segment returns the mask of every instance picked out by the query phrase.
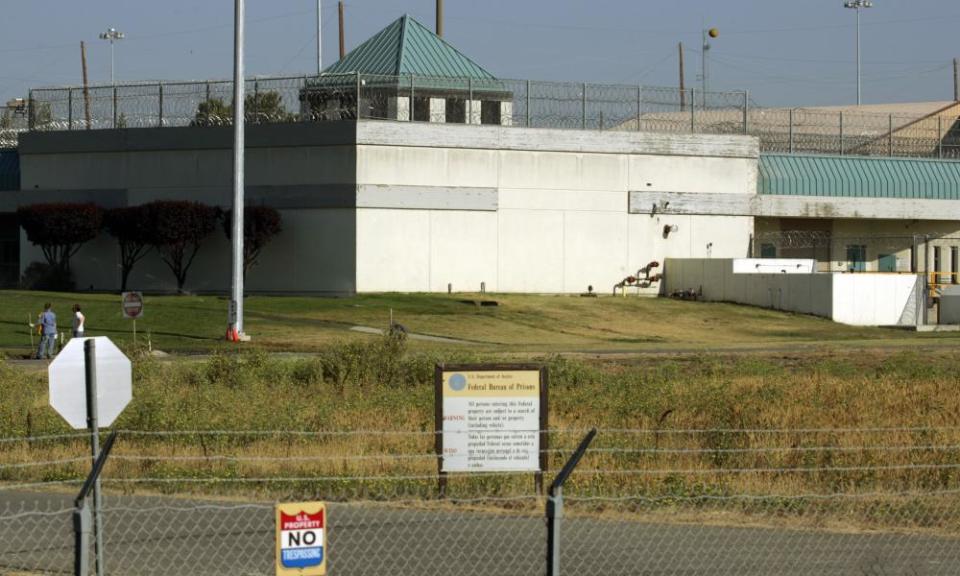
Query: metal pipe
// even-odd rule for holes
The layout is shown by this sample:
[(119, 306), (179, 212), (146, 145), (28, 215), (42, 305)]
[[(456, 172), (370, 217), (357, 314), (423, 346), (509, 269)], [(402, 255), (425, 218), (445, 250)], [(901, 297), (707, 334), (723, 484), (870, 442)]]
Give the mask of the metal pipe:
[(245, 109), (244, 44), (244, 0), (235, 0), (234, 77), (234, 100), (233, 121), (234, 127), (233, 162), (232, 247), (232, 280), (231, 303), (228, 313), (228, 330), (231, 335), (241, 336), (244, 332), (243, 319), (243, 306), (244, 280), (243, 275), (245, 186), (244, 180), (245, 144)]
[[(85, 377), (85, 385), (87, 412), (87, 423), (91, 436), (92, 469), (97, 472), (100, 453), (97, 397), (98, 398), (96, 367), (96, 341), (93, 337), (84, 341)], [(93, 484), (93, 524), (95, 559), (97, 576), (103, 576), (104, 568), (102, 526), (102, 506), (99, 474), (96, 473)]]
[(345, 55), (344, 23), (344, 5), (342, 0), (338, 2), (339, 39), (339, 57), (342, 61)]
[(443, 38), (443, 0), (436, 0), (436, 36)]
[(317, 74), (320, 75), (322, 71), (322, 0), (317, 0), (316, 16), (317, 18), (317, 40), (316, 44), (317, 56)]

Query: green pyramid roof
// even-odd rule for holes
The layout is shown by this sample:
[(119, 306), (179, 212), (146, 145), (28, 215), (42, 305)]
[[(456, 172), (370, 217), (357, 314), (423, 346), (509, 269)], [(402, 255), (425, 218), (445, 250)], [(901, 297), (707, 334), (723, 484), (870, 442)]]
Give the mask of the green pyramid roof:
[(409, 15), (404, 15), (348, 53), (345, 57), (327, 68), (324, 73), (331, 74), (356, 73), (394, 76), (409, 75), (429, 77), (491, 79), (496, 78)]

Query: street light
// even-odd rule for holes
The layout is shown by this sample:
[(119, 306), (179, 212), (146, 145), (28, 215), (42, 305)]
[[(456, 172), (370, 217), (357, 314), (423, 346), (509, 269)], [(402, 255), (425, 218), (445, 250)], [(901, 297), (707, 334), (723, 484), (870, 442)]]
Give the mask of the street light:
[(872, 0), (848, 0), (843, 3), (845, 8), (856, 10), (856, 49), (857, 71), (857, 106), (861, 105), (861, 69), (860, 46), (860, 10), (873, 7)]
[(112, 27), (105, 32), (100, 34), (99, 38), (103, 40), (109, 40), (111, 47), (111, 84), (115, 84), (114, 69), (114, 43), (125, 38), (124, 33)]
[(701, 82), (703, 106), (706, 108), (708, 84), (708, 71), (707, 58), (711, 45), (708, 38), (717, 38), (719, 34), (718, 28), (702, 29), (701, 75)]

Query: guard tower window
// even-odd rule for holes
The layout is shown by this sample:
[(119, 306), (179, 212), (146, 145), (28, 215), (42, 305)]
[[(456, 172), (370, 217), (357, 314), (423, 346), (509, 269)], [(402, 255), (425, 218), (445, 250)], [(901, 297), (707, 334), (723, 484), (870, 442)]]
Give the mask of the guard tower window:
[(419, 121), (430, 122), (430, 97), (414, 97), (413, 116), (413, 121)]
[(457, 98), (448, 98), (446, 101), (446, 108), (445, 112), (446, 118), (446, 123), (458, 123), (462, 124), (466, 122), (466, 100)]
[(501, 125), (501, 107), (499, 101), (481, 101), (481, 123), (486, 124)]

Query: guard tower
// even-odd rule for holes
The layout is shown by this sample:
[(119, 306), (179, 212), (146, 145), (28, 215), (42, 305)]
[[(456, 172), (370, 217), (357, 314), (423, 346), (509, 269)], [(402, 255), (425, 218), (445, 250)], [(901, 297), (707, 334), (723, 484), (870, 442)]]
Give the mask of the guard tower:
[(447, 123), (511, 125), (513, 110), (513, 94), (505, 82), (499, 80), (409, 15), (404, 15), (367, 40), (315, 78), (309, 80), (300, 95), (302, 113), (313, 120), (374, 119)]

